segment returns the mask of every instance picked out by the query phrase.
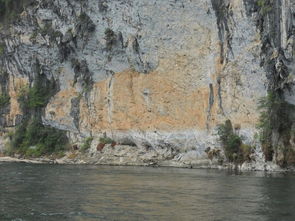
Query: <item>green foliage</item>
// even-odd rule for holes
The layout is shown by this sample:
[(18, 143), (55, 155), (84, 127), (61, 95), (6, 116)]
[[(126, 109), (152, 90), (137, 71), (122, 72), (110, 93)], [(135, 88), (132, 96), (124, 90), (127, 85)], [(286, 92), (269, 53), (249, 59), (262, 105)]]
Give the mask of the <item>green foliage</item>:
[(274, 152), (277, 147), (273, 146), (272, 140), (275, 133), (279, 135), (279, 139), (282, 139), (285, 147), (283, 148), (288, 149), (290, 145), (290, 139), (292, 135), (292, 125), (294, 121), (295, 106), (286, 102), (278, 93), (268, 93), (268, 95), (260, 99), (259, 102), (260, 117), (258, 125), (257, 125), (260, 130), (259, 138), (261, 143), (264, 154), (267, 161), (272, 161)]
[(241, 163), (247, 160), (249, 160), (249, 155), (250, 155), (252, 151), (252, 147), (247, 145), (243, 144), (242, 139), (239, 135), (234, 132), (231, 121), (230, 120), (226, 120), (224, 124), (220, 124), (217, 129), (219, 137), (220, 140), (224, 149), (224, 151), (225, 155), (229, 162)]
[(90, 18), (85, 12), (82, 12), (78, 18), (75, 27), (75, 29), (79, 39), (83, 39), (84, 43), (85, 42), (89, 39), (90, 35), (94, 32), (96, 27), (94, 23)]
[(8, 104), (9, 106), (10, 101), (10, 97), (6, 92), (5, 94), (1, 94), (0, 97), (0, 108), (3, 108), (7, 106)]
[(28, 98), (29, 86), (27, 85), (22, 87), (18, 90), (17, 99), (21, 109), (24, 111), (27, 109), (27, 100)]
[(31, 35), (30, 37), (30, 41), (35, 42), (36, 39), (38, 34), (38, 30), (34, 30)]
[(79, 20), (82, 22), (87, 22), (89, 18), (87, 14), (84, 12), (82, 12), (79, 16)]
[(272, 129), (273, 131), (275, 125), (274, 124), (272, 117), (273, 112), (280, 104), (280, 103), (275, 95), (271, 93), (270, 93), (265, 97), (261, 98), (259, 101), (258, 107), (260, 111), (261, 111), (258, 125), (257, 125), (260, 130), (259, 139), (262, 145), (262, 147), (265, 157), (267, 161), (271, 161), (273, 157), (273, 149), (271, 141), (272, 135)]
[(45, 153), (42, 147), (43, 146), (33, 146), (35, 147), (31, 147), (27, 149), (24, 153), (25, 156), (28, 157), (38, 157), (43, 156), (41, 155)]
[(49, 82), (44, 85), (44, 81), (41, 80), (43, 79), (39, 76), (35, 81), (34, 85), (30, 88), (26, 86), (20, 89), (18, 95), (18, 101), (22, 110), (26, 111), (45, 107), (53, 93), (52, 90), (55, 87)]
[(115, 141), (111, 139), (112, 138), (106, 137), (101, 137), (99, 140), (101, 144), (111, 144)]
[(87, 137), (84, 141), (81, 148), (81, 151), (84, 152), (90, 148), (91, 146), (92, 140), (93, 142), (93, 137)]
[(250, 155), (252, 154), (253, 150), (252, 146), (245, 144), (242, 143), (240, 147), (240, 152), (241, 150), (240, 154), (242, 155), (242, 159), (245, 161), (251, 161)]
[(40, 107), (45, 107), (45, 106), (47, 103), (48, 98), (47, 100), (48, 93), (47, 95), (47, 90), (42, 87), (35, 86), (31, 88), (30, 89), (28, 93), (28, 102), (27, 104), (30, 109)]
[(41, 67), (37, 61), (34, 67), (36, 75), (32, 87), (26, 86), (21, 88), (18, 93), (18, 101), (23, 114), (23, 119), (20, 125), (18, 125), (14, 133), (11, 137), (11, 153), (19, 153), (28, 156), (38, 157), (38, 156), (61, 152), (68, 147), (68, 139), (65, 132), (52, 127), (43, 125), (41, 116), (49, 100), (56, 90), (56, 85), (54, 80), (48, 80), (45, 75), (41, 74)]
[(50, 41), (52, 41), (56, 39), (58, 37), (62, 37), (62, 33), (60, 31), (54, 30), (51, 24), (49, 23), (45, 25), (43, 25), (45, 26), (38, 31), (38, 33), (39, 31), (41, 35), (44, 36), (48, 35), (50, 37)]
[(43, 37), (48, 36), (49, 36), (49, 40), (52, 41), (57, 40), (55, 39), (59, 37), (61, 38), (63, 36), (61, 32), (53, 29), (52, 24), (48, 23), (47, 23), (41, 28), (35, 29), (32, 33), (30, 37), (30, 41), (35, 42), (38, 35), (40, 33)]
[(61, 151), (66, 149), (68, 144), (68, 139), (64, 131), (59, 130), (48, 126), (44, 126), (38, 119), (34, 118), (34, 119), (24, 121), (22, 124), (17, 127), (15, 132), (12, 137), (11, 146), (15, 151), (28, 156), (34, 156), (34, 157)]
[(4, 152), (4, 155), (9, 156), (13, 156), (15, 152), (15, 151), (11, 146), (7, 146), (4, 150), (3, 154)]
[(4, 54), (5, 50), (6, 47), (4, 43), (0, 43), (0, 56)]
[(21, 13), (23, 10), (24, 6), (30, 2), (33, 2), (30, 0), (0, 0), (0, 21), (3, 21), (7, 23), (12, 21), (17, 18), (17, 15)]
[(263, 15), (269, 14), (268, 13), (272, 10), (273, 6), (273, 0), (258, 0), (257, 3), (258, 8), (259, 6), (260, 12)]

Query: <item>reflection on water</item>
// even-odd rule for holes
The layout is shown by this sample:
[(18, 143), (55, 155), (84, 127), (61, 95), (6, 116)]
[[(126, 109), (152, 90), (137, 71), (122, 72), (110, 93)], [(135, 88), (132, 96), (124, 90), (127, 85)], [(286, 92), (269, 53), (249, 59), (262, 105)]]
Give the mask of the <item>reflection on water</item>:
[(280, 174), (266, 175), (262, 173), (245, 173), (237, 175), (224, 171), (206, 170), (196, 170), (169, 168), (121, 167), (91, 166), (36, 165), (8, 163), (0, 165), (0, 220), (98, 220), (188, 220), (211, 221), (247, 221), (251, 220), (260, 221), (295, 221), (295, 176), (291, 174), (286, 175)]

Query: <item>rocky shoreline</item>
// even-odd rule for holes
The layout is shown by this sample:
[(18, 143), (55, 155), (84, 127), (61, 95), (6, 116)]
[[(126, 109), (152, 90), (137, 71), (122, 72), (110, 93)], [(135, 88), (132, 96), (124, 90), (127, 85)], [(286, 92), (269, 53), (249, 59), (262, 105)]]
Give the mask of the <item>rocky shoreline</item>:
[(129, 146), (122, 146), (124, 145), (113, 148), (109, 145), (101, 151), (98, 151), (91, 149), (84, 153), (77, 150), (66, 152), (64, 156), (60, 158), (54, 156), (50, 156), (35, 158), (27, 158), (19, 156), (18, 157), (0, 156), (0, 162), (14, 162), (19, 163), (42, 164), (78, 164), (99, 165), (122, 166), (137, 166), (160, 167), (172, 167), (196, 169), (214, 169), (223, 170), (225, 169), (241, 171), (256, 171), (279, 172), (294, 172), (295, 168), (291, 167), (286, 168), (282, 168), (273, 162), (266, 162), (258, 161), (246, 162), (240, 165), (237, 165), (229, 163), (221, 163), (216, 159), (210, 159), (204, 156), (200, 157), (193, 156), (189, 153), (183, 154), (175, 154), (167, 152), (167, 150), (146, 150)]

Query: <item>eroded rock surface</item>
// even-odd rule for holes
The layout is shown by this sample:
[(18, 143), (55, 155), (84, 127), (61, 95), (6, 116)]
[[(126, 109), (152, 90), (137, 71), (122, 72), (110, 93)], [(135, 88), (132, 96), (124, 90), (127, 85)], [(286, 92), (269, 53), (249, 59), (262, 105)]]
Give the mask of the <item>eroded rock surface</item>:
[[(33, 84), (37, 74), (43, 75), (58, 86), (42, 113), (42, 120), (44, 124), (66, 131), (72, 143), (79, 143), (87, 137), (94, 137), (90, 153), (98, 158), (95, 148), (101, 136), (108, 136), (121, 145), (129, 145), (130, 151), (125, 151), (131, 164), (136, 161), (143, 162), (156, 158), (158, 163), (165, 159), (177, 160), (189, 165), (209, 160), (205, 148), (221, 148), (216, 133), (216, 126), (229, 118), (237, 126), (238, 133), (245, 138), (245, 142), (256, 147), (257, 161), (264, 162), (260, 146), (254, 136), (257, 131), (256, 127), (260, 114), (257, 108), (258, 100), (266, 95), (273, 82), (280, 82), (287, 102), (294, 104), (294, 38), (294, 18), (295, 6), (291, 0), (276, 1), (276, 10), (261, 7), (257, 1), (241, 0), (201, 0), (197, 1), (145, 0), (99, 0), (76, 1), (56, 0), (45, 0), (29, 5), (21, 15), (19, 20), (11, 25), (9, 30), (1, 31), (1, 45), (5, 45), (1, 56), (1, 69), (9, 76), (3, 84), (10, 96), (10, 107), (1, 115), (1, 125), (5, 127), (14, 127), (21, 122), (23, 114), (18, 104), (17, 94), (21, 87)], [(120, 157), (113, 157), (113, 152), (99, 159), (100, 163), (120, 164)], [(282, 75), (280, 81), (274, 78), (275, 74)], [(271, 30), (274, 22), (279, 30)], [(275, 64), (269, 66), (270, 56)], [(275, 36), (270, 36), (271, 31), (276, 31)], [(118, 146), (117, 156), (122, 147)], [(274, 66), (278, 70), (270, 71)], [(37, 63), (40, 70), (35, 69)]]

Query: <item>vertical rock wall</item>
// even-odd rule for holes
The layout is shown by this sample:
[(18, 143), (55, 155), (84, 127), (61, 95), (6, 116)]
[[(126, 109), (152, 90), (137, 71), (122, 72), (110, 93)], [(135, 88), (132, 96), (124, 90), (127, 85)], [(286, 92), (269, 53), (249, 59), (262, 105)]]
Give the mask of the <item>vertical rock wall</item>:
[(254, 138), (260, 113), (257, 106), (259, 99), (266, 96), (268, 91), (280, 86), (284, 97), (288, 103), (294, 104), (294, 18), (294, 4), (290, 0), (274, 1), (270, 4), (268, 0), (263, 1), (239, 0), (162, 1), (150, 0), (114, 1), (106, 0), (96, 1), (92, 0), (82, 1), (46, 0), (27, 7), (18, 20), (12, 24), (8, 32), (1, 31), (1, 45), (5, 45), (1, 57), (1, 68), (9, 77), (10, 109), (1, 115), (14, 125), (20, 122), (21, 114), (17, 105), (17, 92), (22, 85), (33, 85), (36, 73), (33, 68), (36, 63), (40, 63), (40, 73), (58, 84), (58, 89), (46, 106), (42, 115), (43, 124), (67, 131), (73, 143), (91, 135), (97, 140), (104, 134), (123, 144), (128, 143), (134, 144), (139, 148), (168, 149), (172, 147), (178, 151), (178, 159), (194, 159), (199, 160), (207, 158), (206, 148), (220, 148), (215, 129), (218, 124), (230, 119), (240, 135), (245, 136), (245, 142), (252, 145), (257, 144)]

